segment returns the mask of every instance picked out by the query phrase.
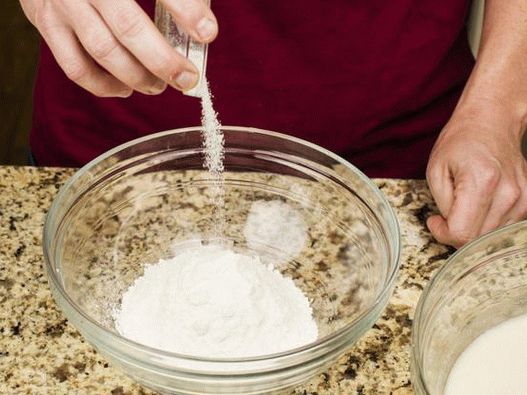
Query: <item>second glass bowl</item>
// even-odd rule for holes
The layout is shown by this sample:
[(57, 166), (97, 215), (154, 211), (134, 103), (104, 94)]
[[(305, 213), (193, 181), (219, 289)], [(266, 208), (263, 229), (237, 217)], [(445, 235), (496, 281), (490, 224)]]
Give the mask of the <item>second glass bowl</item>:
[(443, 395), (450, 372), (461, 353), (479, 336), (489, 329), (507, 320), (527, 312), (527, 220), (492, 232), (474, 241), (455, 253), (434, 276), (423, 292), (418, 304), (412, 330), (412, 382), (417, 395)]

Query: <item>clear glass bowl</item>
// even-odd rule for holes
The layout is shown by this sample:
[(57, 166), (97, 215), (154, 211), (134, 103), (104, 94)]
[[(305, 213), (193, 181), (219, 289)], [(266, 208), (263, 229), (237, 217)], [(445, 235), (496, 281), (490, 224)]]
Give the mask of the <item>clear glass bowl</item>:
[(435, 275), (425, 289), (418, 303), (413, 325), (412, 342), (412, 382), (416, 394), (442, 395), (450, 372), (461, 353), (482, 333), (504, 321), (527, 312), (527, 220), (492, 232), (478, 239), (456, 252)]
[[(383, 195), (367, 177), (341, 158), (312, 144), (281, 134), (242, 127), (225, 127), (224, 207), (218, 210), (213, 202), (218, 198), (217, 179), (202, 169), (203, 155), (200, 128), (190, 128), (159, 133), (124, 144), (99, 157), (78, 171), (59, 192), (47, 216), (44, 232), (44, 254), (53, 296), (69, 320), (98, 351), (143, 385), (164, 393), (198, 394), (207, 393), (265, 393), (297, 385), (325, 368), (352, 345), (376, 320), (386, 305), (392, 290), (399, 262), (400, 238), (396, 217)], [(221, 242), (240, 252), (257, 255), (294, 280), (310, 300), (319, 330), (319, 338), (313, 343), (277, 354), (241, 359), (198, 358), (150, 348), (124, 338), (116, 332), (112, 315), (123, 293), (143, 271), (145, 265), (174, 255), (179, 249), (196, 242)], [(218, 233), (218, 217), (223, 225)]]

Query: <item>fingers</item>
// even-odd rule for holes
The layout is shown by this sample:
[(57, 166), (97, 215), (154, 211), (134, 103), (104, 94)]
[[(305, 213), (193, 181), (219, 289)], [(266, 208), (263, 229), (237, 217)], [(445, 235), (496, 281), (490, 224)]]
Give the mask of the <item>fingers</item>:
[[(80, 0), (75, 2), (68, 0), (44, 1), (33, 7), (33, 3), (22, 0), (25, 11), (44, 37), (58, 62), (70, 79), (89, 91), (99, 96), (127, 96), (131, 94), (131, 88), (147, 94), (155, 94), (163, 91), (167, 83), (179, 90), (185, 91), (194, 87), (199, 79), (197, 71), (192, 63), (170, 46), (149, 18), (134, 0), (109, 1), (105, 0)], [(215, 17), (203, 0), (167, 0), (165, 5), (184, 29), (185, 28), (196, 40), (208, 42), (214, 39), (217, 34), (217, 25)]]
[[(510, 178), (494, 176), (484, 182), (480, 182), (480, 187), (470, 188), (456, 187), (455, 200), (449, 215), (445, 217), (438, 215), (430, 217), (427, 221), (427, 225), (433, 235), (439, 242), (459, 247), (472, 239), (495, 229), (501, 226), (506, 225), (525, 219), (527, 215), (527, 183), (523, 176), (521, 180)], [(498, 178), (501, 180), (494, 186)]]
[(452, 178), (449, 170), (447, 166), (442, 166), (431, 161), (427, 169), (427, 179), (429, 187), (437, 205), (443, 217), (447, 217), (453, 200), (453, 187)]
[(509, 180), (503, 180), (497, 188), (490, 208), (485, 221), (483, 224), (479, 233), (483, 234), (495, 229), (498, 227), (507, 223), (511, 223), (521, 219), (526, 208), (521, 205), (517, 206), (521, 196), (521, 188), (515, 181)]
[(502, 224), (510, 224), (527, 218), (527, 176), (525, 166), (520, 170), (520, 173), (516, 181), (516, 191), (520, 190), (519, 196), (515, 203), (510, 209), (503, 217)]
[(115, 96), (122, 97), (126, 97), (133, 93), (131, 89), (118, 79), (101, 69), (89, 56), (83, 49), (76, 37), (71, 27), (62, 22), (60, 16), (55, 11), (48, 1), (34, 16), (35, 24), (46, 41), (58, 63), (68, 77), (80, 86), (97, 96), (104, 97), (110, 97)]
[(440, 217), (432, 217), (426, 222), (430, 230), (434, 236), (439, 242), (457, 247), (461, 246), (479, 235), (493, 201), (494, 193), (498, 185), (500, 174), (494, 167), (490, 166), (484, 170), (480, 167), (478, 172), (464, 170), (459, 174), (454, 176), (454, 192), (452, 205), (448, 211), (446, 220)]
[(85, 2), (78, 2), (64, 1), (65, 12), (75, 13), (76, 17), (72, 22), (76, 35), (83, 46), (96, 62), (121, 81), (131, 88), (145, 94), (158, 94), (162, 92), (166, 86), (165, 82), (158, 78), (149, 71), (125, 48), (121, 44), (115, 37), (95, 9), (89, 4)]
[(502, 222), (503, 225), (507, 225), (523, 220), (527, 218), (527, 194), (524, 192), (518, 200), (518, 203), (507, 213), (505, 215)]
[(428, 228), (436, 240), (440, 243), (455, 246), (452, 243), (452, 237), (448, 228), (447, 221), (440, 215), (434, 215), (427, 218), (426, 224)]
[[(198, 72), (192, 63), (178, 53), (164, 38), (152, 22), (135, 1), (131, 0), (110, 1), (104, 0), (91, 0), (92, 5), (96, 8), (118, 41), (148, 70), (154, 75), (178, 89), (184, 91), (188, 90), (195, 86), (198, 81)], [(185, 0), (191, 3), (196, 1)]]
[(201, 42), (211, 42), (217, 36), (218, 30), (217, 22), (215, 16), (207, 5), (204, 0), (162, 0), (165, 7), (173, 17), (175, 22), (185, 30), (194, 39)]

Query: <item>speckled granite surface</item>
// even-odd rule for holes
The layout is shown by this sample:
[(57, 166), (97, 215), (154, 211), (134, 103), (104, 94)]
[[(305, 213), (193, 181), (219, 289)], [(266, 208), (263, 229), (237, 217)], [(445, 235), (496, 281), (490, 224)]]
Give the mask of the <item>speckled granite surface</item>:
[[(69, 324), (52, 299), (43, 267), (41, 233), (45, 214), (59, 188), (74, 171), (69, 169), (60, 169), (0, 167), (0, 394), (152, 394), (114, 368), (84, 341), (78, 332)], [(394, 294), (382, 317), (366, 335), (353, 348), (328, 370), (292, 392), (292, 394), (407, 394), (412, 392), (409, 377), (409, 351), (410, 329), (416, 304), (424, 285), (452, 251), (433, 242), (424, 224), (425, 217), (434, 209), (429, 192), (424, 181), (376, 180), (395, 209), (401, 226), (403, 246), (400, 271)]]

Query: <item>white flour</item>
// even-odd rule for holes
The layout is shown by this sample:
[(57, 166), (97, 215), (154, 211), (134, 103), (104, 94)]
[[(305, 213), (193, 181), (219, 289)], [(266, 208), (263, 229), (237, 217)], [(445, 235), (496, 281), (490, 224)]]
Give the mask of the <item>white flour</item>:
[(201, 96), (202, 116), (202, 124), (203, 142), (205, 150), (205, 166), (211, 173), (221, 173), (224, 169), (223, 161), (224, 157), (224, 138), (220, 123), (218, 120), (218, 115), (213, 108), (212, 101), (212, 96), (210, 90), (208, 81), (205, 79), (202, 84), (200, 95)]
[(189, 355), (213, 357), (246, 357), (270, 354), (298, 347), (316, 340), (318, 332), (309, 301), (293, 281), (261, 263), (257, 257), (246, 256), (218, 246), (201, 246), (183, 251), (170, 260), (162, 260), (146, 268), (144, 273), (123, 295), (121, 309), (115, 313), (116, 328), (123, 336), (152, 347)]
[(475, 339), (459, 357), (450, 373), (445, 390), (445, 395), (463, 395), (527, 394), (527, 315), (523, 315), (504, 322), (490, 329)]

